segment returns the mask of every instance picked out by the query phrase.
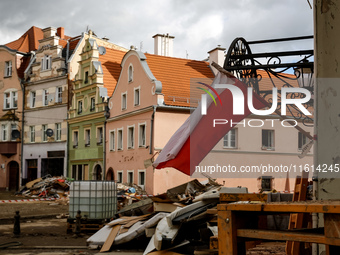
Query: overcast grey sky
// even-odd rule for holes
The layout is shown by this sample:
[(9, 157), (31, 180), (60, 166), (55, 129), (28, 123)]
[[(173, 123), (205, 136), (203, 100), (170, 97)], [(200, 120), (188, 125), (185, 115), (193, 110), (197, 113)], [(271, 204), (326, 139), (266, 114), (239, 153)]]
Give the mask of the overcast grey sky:
[[(207, 52), (219, 45), (227, 49), (235, 37), (244, 37), (247, 41), (306, 35), (313, 35), (313, 11), (306, 0), (179, 0), (61, 0), (57, 1), (39, 0), (0, 0), (0, 45), (16, 39), (32, 26), (43, 28), (48, 27), (65, 27), (65, 34), (71, 36), (79, 35), (86, 30), (87, 26), (95, 32), (98, 37), (108, 37), (110, 41), (127, 48), (134, 44), (139, 50), (142, 43), (142, 52), (153, 53), (153, 35), (159, 33), (164, 34), (168, 33), (175, 37), (174, 44), (174, 56), (184, 58), (188, 52), (188, 58), (201, 60), (207, 58)], [(296, 44), (275, 46), (276, 49), (284, 46), (285, 50), (306, 48), (310, 49), (313, 45), (311, 40)], [(260, 50), (271, 51), (273, 46), (265, 45)]]

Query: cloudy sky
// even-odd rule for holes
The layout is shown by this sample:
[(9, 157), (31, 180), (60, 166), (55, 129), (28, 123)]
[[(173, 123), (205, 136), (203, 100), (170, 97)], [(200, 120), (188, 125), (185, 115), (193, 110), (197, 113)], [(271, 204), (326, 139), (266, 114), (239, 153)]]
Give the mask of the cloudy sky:
[[(85, 31), (88, 27), (94, 31), (98, 37), (108, 37), (110, 41), (127, 48), (133, 45), (145, 52), (153, 53), (153, 41), (152, 36), (158, 33), (164, 34), (168, 33), (175, 37), (174, 46), (174, 56), (183, 58), (187, 57), (200, 60), (205, 59), (208, 51), (219, 45), (227, 49), (235, 37), (244, 37), (247, 41), (256, 40), (289, 37), (313, 34), (313, 11), (306, 0), (211, 0), (118, 0), (61, 0), (57, 1), (37, 0), (0, 0), (0, 45), (15, 40), (33, 25), (41, 28), (65, 26), (65, 35), (76, 36)], [(299, 49), (311, 49), (313, 45), (311, 39), (300, 43), (286, 44), (273, 46), (263, 45), (259, 50), (268, 51), (279, 48), (284, 50)]]

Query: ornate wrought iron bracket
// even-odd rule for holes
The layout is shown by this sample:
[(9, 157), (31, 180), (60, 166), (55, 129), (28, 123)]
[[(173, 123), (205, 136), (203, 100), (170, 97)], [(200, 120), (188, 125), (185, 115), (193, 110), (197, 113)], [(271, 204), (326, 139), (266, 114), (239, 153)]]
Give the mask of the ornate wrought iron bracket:
[[(292, 42), (300, 40), (313, 39), (313, 36), (304, 36), (300, 37), (296, 37), (247, 42), (244, 38), (240, 37), (235, 39), (231, 44), (227, 53), (223, 68), (228, 71), (233, 73), (234, 76), (241, 80), (256, 92), (270, 102), (271, 100), (272, 91), (266, 86), (261, 85), (264, 81), (263, 73), (257, 70), (265, 71), (271, 85), (278, 88), (278, 96), (280, 101), (281, 95), (280, 89), (283, 87), (302, 87), (309, 90), (314, 98), (314, 86), (313, 77), (314, 65), (313, 58), (314, 54), (312, 50), (284, 51), (261, 53), (252, 53), (250, 45), (269, 43), (286, 42)], [(298, 108), (293, 105), (288, 105), (289, 114), (296, 119), (302, 120), (304, 124), (308, 126), (313, 125), (313, 121), (312, 117), (304, 115)], [(292, 98), (302, 98), (306, 95), (302, 93), (295, 93), (288, 96)], [(310, 112), (313, 112), (313, 99), (310, 102), (304, 105)]]

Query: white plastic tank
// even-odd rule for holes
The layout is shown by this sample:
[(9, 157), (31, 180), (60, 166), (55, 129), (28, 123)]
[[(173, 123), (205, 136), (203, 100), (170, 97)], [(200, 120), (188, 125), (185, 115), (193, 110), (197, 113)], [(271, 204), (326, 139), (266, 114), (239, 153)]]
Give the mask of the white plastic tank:
[(116, 183), (113, 181), (75, 181), (71, 183), (70, 189), (69, 216), (71, 218), (75, 218), (79, 209), (81, 212), (82, 218), (95, 219), (103, 219), (112, 218), (116, 212), (117, 208), (117, 194)]

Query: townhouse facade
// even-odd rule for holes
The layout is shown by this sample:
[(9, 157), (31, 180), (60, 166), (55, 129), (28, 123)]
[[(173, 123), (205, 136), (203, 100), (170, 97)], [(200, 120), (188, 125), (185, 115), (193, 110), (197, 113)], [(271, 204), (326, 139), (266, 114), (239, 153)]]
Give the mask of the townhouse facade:
[(112, 92), (117, 82), (120, 71), (120, 61), (127, 50), (100, 38), (96, 38), (90, 30), (87, 38), (86, 38), (80, 54), (79, 66), (79, 70), (74, 78), (72, 92), (73, 96), (69, 111), (68, 124), (69, 122), (69, 143), (68, 147), (69, 155), (68, 169), (69, 169), (68, 175), (76, 180), (101, 180), (105, 179), (105, 164), (104, 160), (105, 156), (105, 124), (107, 109), (107, 100), (108, 94)]
[(63, 27), (55, 28), (50, 27), (42, 29), (43, 37), (39, 42), (39, 47), (35, 52), (31, 62), (25, 73), (26, 77), (25, 90), (25, 120), (23, 152), (23, 183), (28, 182), (37, 178), (49, 175), (54, 176), (66, 175), (67, 163), (67, 114), (69, 103), (69, 90), (67, 61), (74, 51), (77, 44), (81, 38), (80, 36), (72, 38), (65, 36)]
[(38, 46), (38, 40), (42, 38), (42, 33), (40, 29), (36, 27), (30, 27), (20, 38), (5, 45), (0, 45), (0, 105), (2, 109), (0, 113), (0, 129), (1, 133), (0, 138), (0, 189), (17, 190), (21, 183), (22, 153), (23, 150), (22, 145), (24, 120), (23, 111), (24, 87), (24, 72), (31, 58), (30, 51), (36, 50)]

